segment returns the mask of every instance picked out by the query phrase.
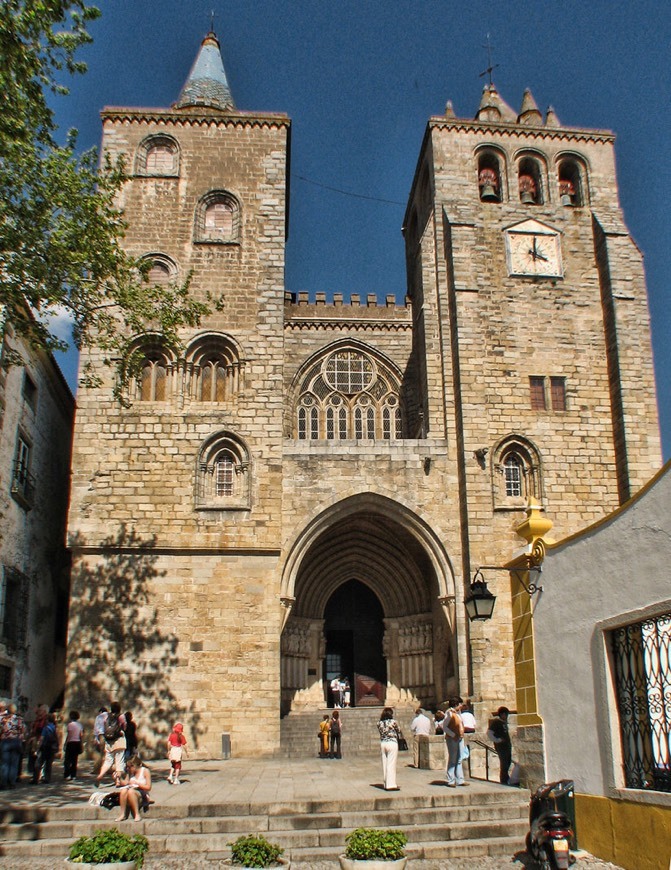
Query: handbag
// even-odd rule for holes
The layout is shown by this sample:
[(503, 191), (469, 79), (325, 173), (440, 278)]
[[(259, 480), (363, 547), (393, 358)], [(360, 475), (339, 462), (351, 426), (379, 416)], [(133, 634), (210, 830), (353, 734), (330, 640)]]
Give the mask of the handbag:
[(409, 749), (407, 740), (401, 735), (398, 739), (398, 747), (399, 751), (408, 751), (408, 748)]

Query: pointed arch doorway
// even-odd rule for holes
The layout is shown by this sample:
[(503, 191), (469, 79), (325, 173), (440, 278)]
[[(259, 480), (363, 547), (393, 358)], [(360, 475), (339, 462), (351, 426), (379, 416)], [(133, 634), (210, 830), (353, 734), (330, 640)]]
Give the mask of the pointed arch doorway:
[[(359, 672), (379, 685), (379, 703), (394, 705), (402, 703), (429, 705), (441, 701), (459, 689), (459, 662), (467, 660), (457, 635), (454, 572), (440, 541), (416, 515), (395, 501), (369, 492), (338, 501), (313, 519), (289, 549), (282, 576), (281, 595), (284, 613), (281, 641), (281, 714), (296, 710), (317, 710), (331, 699), (326, 676), (340, 669), (350, 681)], [(370, 631), (361, 624), (362, 614), (375, 613), (375, 629)], [(363, 698), (366, 693), (355, 690), (354, 695)]]
[(330, 688), (332, 680), (339, 678), (347, 680), (350, 687), (351, 706), (379, 705), (383, 703), (386, 691), (387, 673), (386, 661), (383, 653), (384, 623), (384, 613), (381, 603), (373, 591), (362, 582), (351, 578), (336, 589), (327, 602), (324, 614), (325, 655), (323, 661), (323, 684), (327, 706), (334, 706), (337, 700)]

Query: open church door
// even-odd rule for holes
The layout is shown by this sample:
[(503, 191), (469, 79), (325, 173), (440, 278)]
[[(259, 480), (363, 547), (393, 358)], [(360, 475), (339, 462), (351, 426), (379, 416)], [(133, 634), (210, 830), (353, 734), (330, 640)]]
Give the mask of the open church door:
[(333, 706), (333, 697), (329, 687), (335, 676), (348, 680), (352, 690), (352, 705), (383, 705), (386, 689), (387, 667), (382, 648), (384, 632), (383, 610), (379, 600), (369, 587), (357, 580), (349, 580), (337, 588), (328, 601), (324, 613), (324, 633), (326, 641), (326, 653), (324, 661), (324, 682), (329, 706)]

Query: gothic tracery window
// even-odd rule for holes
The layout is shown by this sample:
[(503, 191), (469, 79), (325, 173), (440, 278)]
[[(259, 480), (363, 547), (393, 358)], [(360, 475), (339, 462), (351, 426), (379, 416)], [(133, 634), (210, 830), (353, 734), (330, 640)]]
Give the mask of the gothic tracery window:
[(229, 433), (220, 433), (209, 440), (202, 448), (198, 459), (196, 507), (200, 509), (248, 509), (250, 501), (250, 461), (247, 449), (236, 437)]
[(186, 357), (191, 380), (190, 394), (197, 402), (226, 402), (239, 392), (242, 366), (238, 349), (231, 339), (223, 334), (212, 333), (198, 337), (189, 347)]
[(526, 439), (519, 436), (510, 436), (499, 443), (493, 452), (492, 463), (494, 509), (499, 510), (524, 508), (531, 501), (541, 502), (543, 497), (540, 456), (536, 448)]
[(398, 378), (389, 367), (357, 348), (344, 347), (326, 355), (309, 367), (301, 382), (296, 410), (296, 435), (299, 440), (316, 440), (375, 439), (394, 440), (402, 437), (402, 422)]
[(133, 382), (130, 388), (130, 397), (132, 401), (147, 402), (164, 402), (170, 397), (170, 381), (174, 363), (172, 355), (167, 349), (163, 347), (158, 339), (148, 336), (135, 342), (128, 355), (129, 366), (133, 372)]

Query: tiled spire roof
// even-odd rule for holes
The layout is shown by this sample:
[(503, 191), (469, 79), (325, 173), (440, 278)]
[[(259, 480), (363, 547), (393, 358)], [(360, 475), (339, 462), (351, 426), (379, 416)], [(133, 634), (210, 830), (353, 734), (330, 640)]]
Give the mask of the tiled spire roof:
[(178, 100), (175, 104), (175, 108), (184, 108), (193, 106), (213, 108), (227, 110), (234, 110), (235, 106), (226, 76), (220, 51), (220, 44), (214, 32), (210, 31), (202, 42), (199, 52), (183, 87)]

